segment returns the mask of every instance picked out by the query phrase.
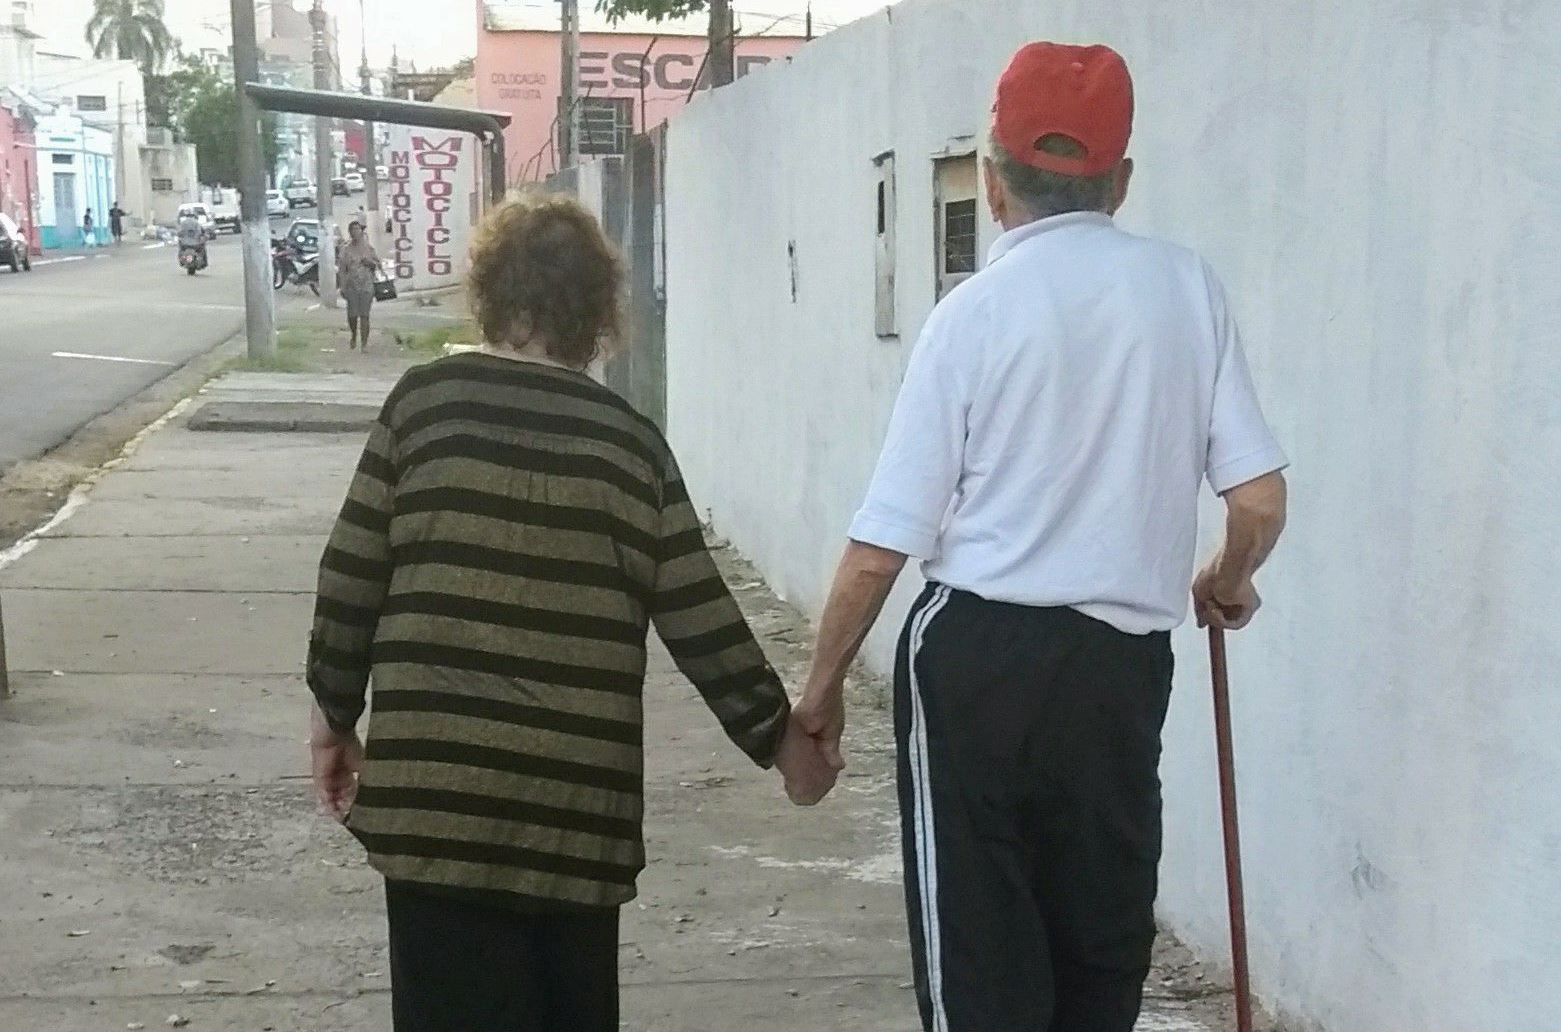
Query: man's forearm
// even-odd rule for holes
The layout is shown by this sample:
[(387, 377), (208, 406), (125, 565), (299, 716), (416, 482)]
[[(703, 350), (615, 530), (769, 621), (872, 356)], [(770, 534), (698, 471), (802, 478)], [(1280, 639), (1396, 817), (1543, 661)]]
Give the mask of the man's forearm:
[(1248, 582), (1270, 555), (1284, 527), (1286, 518), (1287, 487), (1282, 474), (1272, 473), (1233, 489), (1226, 494), (1227, 512), (1225, 541), (1215, 562), (1215, 581), (1222, 586), (1234, 586)]
[(831, 695), (840, 691), (846, 673), (879, 615), (886, 599), (906, 560), (903, 554), (854, 541), (849, 543), (837, 570), (823, 614), (806, 692), (807, 696)]

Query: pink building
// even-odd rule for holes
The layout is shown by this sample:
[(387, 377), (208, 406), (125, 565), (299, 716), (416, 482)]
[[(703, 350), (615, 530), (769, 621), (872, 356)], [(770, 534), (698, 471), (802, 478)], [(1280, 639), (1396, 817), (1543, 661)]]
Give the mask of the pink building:
[(10, 216), (28, 238), (35, 250), (39, 244), (33, 216), (38, 194), (33, 124), (20, 103), (8, 103), (4, 91), (0, 89), (0, 212)]
[[(610, 27), (589, 2), (582, 2), (580, 134), (582, 156), (623, 153), (629, 136), (660, 124), (708, 82), (705, 60), (707, 42), (703, 17), (659, 24), (633, 18)], [(558, 169), (557, 128), (560, 94), (561, 46), (558, 5), (478, 0), (477, 101), (479, 108), (509, 112), (515, 117), (505, 136), (510, 182), (535, 181)], [(738, 77), (792, 53), (806, 41), (801, 36), (768, 31), (761, 35), (737, 38), (735, 63)], [(763, 25), (738, 25), (739, 33), (777, 28)]]

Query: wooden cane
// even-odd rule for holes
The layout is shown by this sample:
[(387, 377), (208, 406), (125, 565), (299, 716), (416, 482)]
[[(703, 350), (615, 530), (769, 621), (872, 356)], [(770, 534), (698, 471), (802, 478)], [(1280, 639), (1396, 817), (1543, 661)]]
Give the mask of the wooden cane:
[(1221, 629), (1210, 627), (1209, 641), (1226, 873), (1234, 984), (1238, 1032), (1253, 1032), (1253, 1013), (1250, 987), (1242, 870), (1238, 821), (1225, 638)]

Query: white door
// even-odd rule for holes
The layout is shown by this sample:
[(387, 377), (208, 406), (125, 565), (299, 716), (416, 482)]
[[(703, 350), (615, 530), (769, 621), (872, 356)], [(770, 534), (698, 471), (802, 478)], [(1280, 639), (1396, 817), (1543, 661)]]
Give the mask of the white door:
[(70, 241), (79, 229), (79, 222), (76, 204), (76, 173), (54, 172), (55, 230), (62, 241)]

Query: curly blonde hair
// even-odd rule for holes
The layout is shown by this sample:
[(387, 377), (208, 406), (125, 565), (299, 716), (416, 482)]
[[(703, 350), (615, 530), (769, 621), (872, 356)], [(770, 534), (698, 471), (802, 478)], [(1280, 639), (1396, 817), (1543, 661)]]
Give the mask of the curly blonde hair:
[(591, 213), (574, 198), (555, 194), (533, 194), (506, 201), (486, 216), (477, 230), (470, 251), (469, 288), (473, 312), (487, 342), (518, 347), (534, 342), (542, 343), (551, 359), (581, 369), (620, 344), (620, 296), (624, 277), (621, 260)]

